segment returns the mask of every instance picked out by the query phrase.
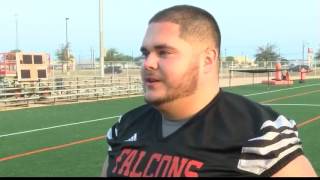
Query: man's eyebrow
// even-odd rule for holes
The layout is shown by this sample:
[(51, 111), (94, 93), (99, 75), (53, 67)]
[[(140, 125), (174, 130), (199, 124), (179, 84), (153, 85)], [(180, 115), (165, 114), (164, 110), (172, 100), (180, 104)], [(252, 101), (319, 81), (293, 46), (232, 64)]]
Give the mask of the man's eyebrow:
[(177, 49), (173, 47), (166, 44), (162, 44), (154, 46), (155, 49), (166, 49), (175, 50)]
[[(161, 49), (166, 49), (175, 50), (177, 49), (173, 47), (166, 44), (158, 44), (160, 45), (155, 45), (152, 49), (158, 50)], [(149, 51), (146, 47), (142, 46), (140, 49), (141, 52), (148, 52)]]

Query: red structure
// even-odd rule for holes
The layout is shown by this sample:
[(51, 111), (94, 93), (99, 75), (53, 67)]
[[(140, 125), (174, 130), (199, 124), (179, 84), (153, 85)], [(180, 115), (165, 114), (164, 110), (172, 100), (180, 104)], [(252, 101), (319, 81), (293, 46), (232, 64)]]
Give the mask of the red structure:
[(0, 53), (0, 77), (15, 77), (16, 75), (17, 66), (16, 59), (16, 53)]

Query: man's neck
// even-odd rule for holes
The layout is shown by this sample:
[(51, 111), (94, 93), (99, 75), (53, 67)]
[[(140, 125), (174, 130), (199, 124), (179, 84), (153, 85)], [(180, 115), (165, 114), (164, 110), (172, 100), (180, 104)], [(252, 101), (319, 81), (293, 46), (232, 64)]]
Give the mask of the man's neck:
[(166, 119), (175, 120), (185, 119), (189, 118), (193, 116), (200, 111), (206, 106), (216, 97), (219, 92), (219, 86), (215, 89), (210, 91), (205, 93), (205, 92), (199, 93), (201, 92), (197, 92), (194, 94), (186, 97), (180, 98), (171, 102), (155, 107), (157, 109), (161, 112)]

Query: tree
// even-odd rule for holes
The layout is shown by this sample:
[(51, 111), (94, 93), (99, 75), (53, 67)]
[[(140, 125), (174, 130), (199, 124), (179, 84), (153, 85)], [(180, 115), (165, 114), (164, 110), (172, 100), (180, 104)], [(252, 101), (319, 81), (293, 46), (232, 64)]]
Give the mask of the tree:
[(105, 57), (104, 58), (105, 61), (117, 61), (117, 57), (119, 56), (119, 53), (116, 49), (112, 48), (108, 50)]
[[(64, 63), (68, 63), (67, 62), (72, 60), (73, 58), (74, 60), (74, 56), (71, 54), (70, 49), (70, 45), (68, 44), (69, 45), (64, 46), (66, 45), (61, 45), (59, 49), (57, 49), (56, 54), (55, 54), (60, 62)], [(68, 58), (68, 53), (69, 53), (69, 57)], [(68, 51), (69, 49), (69, 52)]]
[(316, 52), (315, 57), (315, 59), (320, 60), (320, 49)]
[(231, 63), (235, 61), (235, 58), (232, 56), (227, 56), (225, 60), (225, 61), (229, 63), (230, 62)]
[(134, 60), (133, 60), (137, 66), (142, 66), (144, 61), (144, 56), (140, 55), (140, 56), (134, 58)]
[(20, 49), (15, 49), (10, 51), (11, 53), (22, 52)]
[(123, 54), (119, 52), (114, 48), (112, 48), (107, 51), (104, 61), (105, 59), (106, 63), (108, 61), (132, 61), (133, 59), (133, 57)]
[[(66, 45), (61, 45), (59, 49), (55, 52), (57, 53), (55, 54), (62, 65), (62, 71), (65, 72), (69, 72), (70, 69), (74, 70), (75, 66), (74, 62), (75, 62), (74, 56), (71, 53), (70, 49), (70, 45), (68, 44)], [(71, 65), (73, 66), (70, 66)]]
[(280, 55), (275, 52), (276, 46), (274, 45), (270, 45), (268, 44), (264, 47), (258, 47), (257, 52), (256, 56), (255, 54), (256, 60), (255, 59), (257, 65), (258, 64), (260, 66), (269, 66), (270, 64), (275, 62), (280, 59)]
[(289, 65), (289, 60), (284, 58), (281, 58), (280, 63), (281, 61), (281, 65)]

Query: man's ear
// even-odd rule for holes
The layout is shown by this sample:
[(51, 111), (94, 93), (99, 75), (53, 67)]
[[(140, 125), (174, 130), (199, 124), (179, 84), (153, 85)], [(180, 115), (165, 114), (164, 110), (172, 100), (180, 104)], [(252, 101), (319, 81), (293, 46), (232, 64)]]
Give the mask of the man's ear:
[(215, 71), (216, 67), (217, 69), (218, 63), (218, 53), (216, 49), (212, 48), (208, 48), (204, 51), (203, 56), (203, 68), (205, 73), (212, 72), (210, 71)]

